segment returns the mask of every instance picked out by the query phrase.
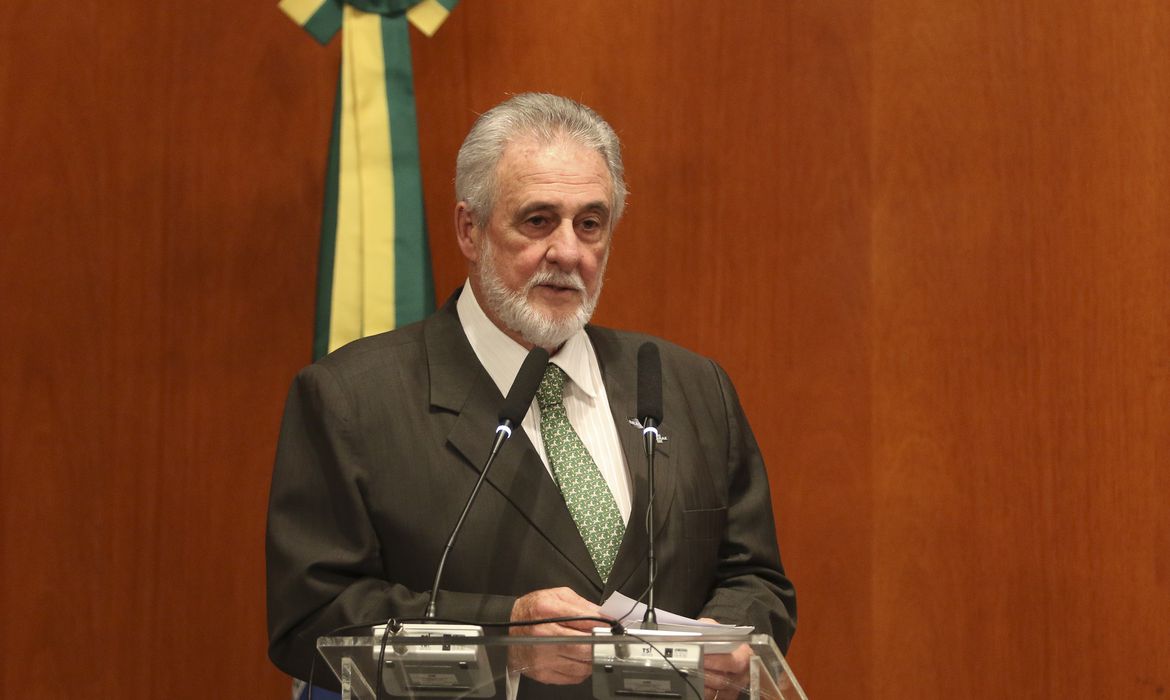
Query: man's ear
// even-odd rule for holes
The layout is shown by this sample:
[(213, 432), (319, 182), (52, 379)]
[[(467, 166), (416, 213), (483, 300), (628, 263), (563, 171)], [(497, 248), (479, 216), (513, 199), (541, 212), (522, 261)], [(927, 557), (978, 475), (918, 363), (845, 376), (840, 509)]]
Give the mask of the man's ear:
[(479, 237), (482, 233), (475, 223), (474, 218), (466, 202), (461, 201), (455, 206), (454, 217), (457, 243), (465, 259), (470, 263), (478, 262), (479, 252)]

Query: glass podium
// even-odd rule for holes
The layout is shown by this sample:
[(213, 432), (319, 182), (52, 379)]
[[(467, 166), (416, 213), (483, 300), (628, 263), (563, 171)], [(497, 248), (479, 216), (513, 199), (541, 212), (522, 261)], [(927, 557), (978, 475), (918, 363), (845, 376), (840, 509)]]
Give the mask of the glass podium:
[(378, 700), (394, 698), (491, 698), (525, 700), (536, 698), (615, 700), (794, 700), (807, 698), (774, 642), (768, 635), (691, 635), (635, 629), (622, 636), (612, 636), (607, 628), (600, 628), (592, 635), (565, 637), (526, 637), (482, 633), (478, 627), (462, 625), (405, 626), (384, 640), (380, 628), (365, 636), (321, 637), (317, 649), (339, 681), (343, 700)]

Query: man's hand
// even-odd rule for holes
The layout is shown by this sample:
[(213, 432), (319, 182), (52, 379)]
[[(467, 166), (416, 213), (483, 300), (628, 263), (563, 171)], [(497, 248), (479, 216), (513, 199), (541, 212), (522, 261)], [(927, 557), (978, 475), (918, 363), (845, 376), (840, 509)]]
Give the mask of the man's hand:
[[(577, 684), (588, 678), (592, 670), (592, 648), (587, 645), (526, 645), (510, 647), (508, 669), (520, 672), (542, 683), (561, 685)], [(531, 592), (517, 599), (511, 613), (511, 622), (564, 617), (600, 616), (599, 606), (583, 598), (569, 588), (562, 587)], [(543, 624), (510, 628), (510, 634), (528, 636), (580, 636), (588, 634), (602, 622), (586, 620)]]
[[(747, 644), (742, 644), (729, 654), (705, 654), (703, 662), (705, 681), (705, 700), (733, 700), (739, 697), (741, 689), (747, 688), (749, 681), (749, 665), (753, 653)], [(712, 618), (701, 618), (703, 622), (718, 623)]]

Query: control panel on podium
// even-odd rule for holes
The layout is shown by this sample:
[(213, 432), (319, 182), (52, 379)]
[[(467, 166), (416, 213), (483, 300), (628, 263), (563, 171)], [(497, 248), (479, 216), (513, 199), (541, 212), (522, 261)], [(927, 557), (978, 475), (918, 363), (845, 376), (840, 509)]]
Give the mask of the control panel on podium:
[(491, 698), (524, 700), (541, 698), (615, 700), (732, 700), (741, 699), (792, 700), (807, 698), (771, 637), (759, 634), (733, 635), (633, 629), (616, 636), (607, 628), (598, 627), (592, 635), (565, 637), (531, 637), (484, 634), (481, 627), (452, 624), (405, 625), (389, 631), (377, 626), (366, 636), (321, 637), (317, 648), (340, 683), (343, 700), (380, 700), (384, 698)]

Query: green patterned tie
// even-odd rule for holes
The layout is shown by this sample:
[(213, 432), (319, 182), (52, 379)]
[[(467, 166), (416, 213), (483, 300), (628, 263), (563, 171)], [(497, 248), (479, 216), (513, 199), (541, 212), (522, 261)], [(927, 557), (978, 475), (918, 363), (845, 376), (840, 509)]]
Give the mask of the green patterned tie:
[(566, 376), (562, 369), (550, 362), (547, 367), (537, 394), (537, 399), (541, 414), (540, 427), (546, 453), (555, 478), (598, 572), (603, 581), (607, 579), (624, 535), (625, 525), (612, 493), (598, 467), (569, 421), (563, 399)]

